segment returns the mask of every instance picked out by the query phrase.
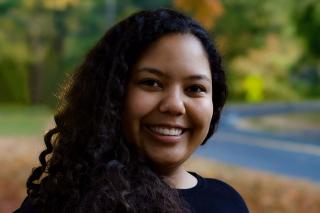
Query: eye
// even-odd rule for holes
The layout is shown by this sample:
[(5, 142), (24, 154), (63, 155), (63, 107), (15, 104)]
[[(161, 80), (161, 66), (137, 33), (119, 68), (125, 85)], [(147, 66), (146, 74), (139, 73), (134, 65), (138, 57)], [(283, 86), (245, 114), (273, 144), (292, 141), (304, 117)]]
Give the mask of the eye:
[(200, 85), (193, 85), (189, 86), (186, 90), (188, 92), (196, 94), (202, 93), (206, 93), (207, 91), (205, 87)]
[(161, 88), (162, 86), (160, 82), (156, 80), (152, 79), (144, 79), (140, 81), (139, 80), (139, 84), (149, 87), (156, 87)]

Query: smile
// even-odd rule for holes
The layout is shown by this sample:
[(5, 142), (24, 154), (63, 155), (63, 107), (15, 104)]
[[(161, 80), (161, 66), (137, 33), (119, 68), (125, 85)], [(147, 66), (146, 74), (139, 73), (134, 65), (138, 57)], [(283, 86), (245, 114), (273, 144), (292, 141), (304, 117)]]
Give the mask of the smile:
[(183, 129), (179, 128), (172, 128), (162, 127), (154, 126), (150, 127), (149, 125), (148, 129), (152, 131), (152, 132), (160, 135), (169, 136), (179, 136), (183, 133)]

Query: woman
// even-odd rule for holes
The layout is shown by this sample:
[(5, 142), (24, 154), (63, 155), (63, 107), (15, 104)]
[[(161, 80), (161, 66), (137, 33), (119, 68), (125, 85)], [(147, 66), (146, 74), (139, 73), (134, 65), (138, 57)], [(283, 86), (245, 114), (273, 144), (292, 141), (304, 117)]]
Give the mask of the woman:
[(225, 75), (221, 65), (221, 58), (209, 38), (205, 30), (190, 18), (169, 9), (160, 9), (152, 11), (144, 11), (136, 13), (111, 28), (92, 49), (62, 92), (60, 107), (54, 118), (56, 126), (45, 135), (46, 149), (40, 155), (41, 166), (35, 169), (27, 181), (28, 195), (18, 212), (248, 212), (245, 203), (239, 194), (227, 184), (213, 179), (205, 179), (194, 173), (185, 171), (181, 165), (195, 150), (199, 145), (204, 144), (216, 129), (226, 97)]

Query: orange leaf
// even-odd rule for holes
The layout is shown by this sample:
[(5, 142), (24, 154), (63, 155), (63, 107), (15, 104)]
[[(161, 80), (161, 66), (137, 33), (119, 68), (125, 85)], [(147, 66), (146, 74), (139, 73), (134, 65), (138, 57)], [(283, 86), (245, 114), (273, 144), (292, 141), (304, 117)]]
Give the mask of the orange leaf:
[(197, 20), (207, 29), (209, 29), (213, 27), (217, 21), (218, 18), (223, 15), (224, 11), (224, 9), (222, 5), (219, 0), (174, 0), (174, 6), (179, 9), (185, 12), (190, 14)]

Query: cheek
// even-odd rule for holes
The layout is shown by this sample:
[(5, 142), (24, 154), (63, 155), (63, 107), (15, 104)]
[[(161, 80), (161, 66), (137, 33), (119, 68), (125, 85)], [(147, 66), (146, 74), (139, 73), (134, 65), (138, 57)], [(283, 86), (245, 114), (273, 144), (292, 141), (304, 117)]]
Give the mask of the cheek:
[(194, 103), (193, 104), (190, 108), (190, 113), (194, 124), (196, 128), (201, 130), (202, 134), (205, 134), (205, 137), (209, 129), (210, 124), (213, 113), (213, 106), (211, 98), (210, 100), (204, 100), (200, 102)]
[(133, 90), (128, 94), (128, 98), (126, 102), (126, 113), (130, 119), (131, 120), (126, 120), (130, 122), (133, 120), (140, 120), (142, 119), (152, 111), (156, 106), (156, 98), (153, 96), (147, 93), (140, 90)]
[(124, 112), (123, 117), (123, 125), (124, 129), (123, 130), (127, 139), (127, 140), (132, 141), (136, 143), (141, 140), (140, 139), (140, 131), (141, 125), (144, 121), (145, 116), (146, 117), (155, 109), (157, 100), (155, 96), (142, 91), (142, 90), (131, 88), (129, 93), (127, 94), (127, 98), (125, 104)]

